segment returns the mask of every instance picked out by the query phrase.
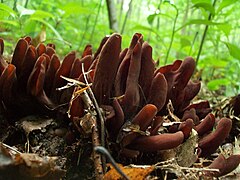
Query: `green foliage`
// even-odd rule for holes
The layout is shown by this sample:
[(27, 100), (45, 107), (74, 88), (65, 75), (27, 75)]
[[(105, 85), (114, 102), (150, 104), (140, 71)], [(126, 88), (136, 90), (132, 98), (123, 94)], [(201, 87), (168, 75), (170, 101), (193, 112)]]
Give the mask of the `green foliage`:
[[(150, 1), (132, 1), (129, 16), (127, 19), (123, 35), (123, 47), (127, 47), (132, 36), (136, 32), (143, 33), (144, 37), (153, 47), (153, 55), (155, 60), (160, 60), (160, 65), (171, 62), (176, 59), (182, 59), (187, 56), (192, 56), (196, 58), (202, 43), (202, 49), (197, 66), (197, 70), (202, 72), (201, 78), (210, 90), (214, 90), (225, 89), (225, 95), (232, 95), (240, 92), (240, 61), (239, 31), (240, 2), (237, 0), (197, 0), (175, 1), (154, 0)], [(110, 33), (106, 1), (102, 0), (76, 0), (62, 1), (58, 0), (52, 1), (48, 0), (22, 1), (17, 1), (16, 7), (13, 0), (8, 1), (4, 0), (0, 4), (0, 36), (4, 38), (7, 52), (11, 52), (12, 48), (18, 39), (23, 36), (30, 36), (38, 41), (42, 41), (46, 43), (52, 42), (56, 44), (58, 53), (62, 56), (71, 50), (77, 50), (80, 54), (86, 44), (92, 44), (94, 51), (98, 47), (99, 43), (104, 36)], [(118, 19), (119, 29), (123, 26), (125, 17), (129, 8), (129, 0), (114, 0), (116, 6)], [(204, 42), (202, 42), (204, 30), (208, 26)]]
[(240, 48), (237, 46), (233, 44), (226, 42), (224, 42), (228, 48), (230, 55), (236, 59), (240, 60)]
[(222, 79), (215, 79), (208, 82), (207, 85), (210, 90), (217, 90), (222, 86), (226, 86), (230, 84), (229, 80), (224, 78), (220, 78)]
[(200, 2), (194, 3), (194, 6), (192, 7), (198, 8), (202, 8), (206, 11), (208, 11), (213, 15), (215, 15), (215, 10), (213, 6), (210, 2), (204, 2), (198, 1)]

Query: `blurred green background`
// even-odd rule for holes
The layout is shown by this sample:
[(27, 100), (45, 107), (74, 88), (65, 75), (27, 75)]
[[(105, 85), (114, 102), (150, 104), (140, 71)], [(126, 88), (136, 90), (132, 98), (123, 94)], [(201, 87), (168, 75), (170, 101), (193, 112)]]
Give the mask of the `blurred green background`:
[(18, 39), (24, 36), (31, 36), (36, 44), (40, 42), (56, 44), (57, 52), (61, 58), (70, 51), (75, 49), (80, 55), (84, 48), (87, 44), (91, 44), (95, 51), (104, 36), (114, 32), (121, 33), (123, 37), (122, 48), (127, 47), (133, 34), (138, 32), (143, 34), (144, 40), (148, 41), (153, 48), (153, 57), (158, 65), (164, 65), (170, 63), (176, 59), (183, 59), (187, 56), (191, 56), (195, 58), (197, 63), (196, 79), (201, 79), (204, 88), (216, 94), (227, 96), (232, 96), (240, 93), (240, 36), (239, 21), (240, 13), (240, 1), (236, 0), (189, 0), (181, 1), (147, 0), (72, 0), (66, 1), (60, 0), (0, 0), (0, 37), (5, 40), (5, 49), (4, 56), (10, 56)]

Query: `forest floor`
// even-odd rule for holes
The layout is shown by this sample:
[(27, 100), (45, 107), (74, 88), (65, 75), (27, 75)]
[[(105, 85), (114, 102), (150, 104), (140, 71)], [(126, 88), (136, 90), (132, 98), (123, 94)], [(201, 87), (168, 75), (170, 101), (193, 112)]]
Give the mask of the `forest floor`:
[[(73, 131), (71, 123), (67, 117), (61, 116), (63, 117), (52, 118), (45, 116), (32, 115), (19, 119), (14, 119), (14, 123), (9, 121), (1, 114), (0, 121), (0, 141), (2, 142), (0, 145), (0, 179), (60, 179), (60, 177), (63, 179), (95, 179), (95, 169), (92, 154), (92, 145), (91, 138), (85, 138), (77, 132)], [(226, 141), (231, 145), (235, 144), (235, 138), (239, 133), (239, 121), (235, 119), (233, 123), (234, 125), (230, 135)], [(223, 107), (224, 104), (225, 112), (223, 113), (230, 113), (231, 101), (230, 99), (226, 99), (224, 103), (220, 104), (214, 100), (211, 101), (213, 107)], [(151, 177), (166, 178), (166, 174), (156, 170), (151, 173)], [(230, 174), (222, 179), (239, 179), (239, 172), (231, 173)], [(168, 173), (168, 179), (177, 178), (176, 174), (172, 173)], [(215, 113), (220, 110), (219, 109), (214, 109)]]

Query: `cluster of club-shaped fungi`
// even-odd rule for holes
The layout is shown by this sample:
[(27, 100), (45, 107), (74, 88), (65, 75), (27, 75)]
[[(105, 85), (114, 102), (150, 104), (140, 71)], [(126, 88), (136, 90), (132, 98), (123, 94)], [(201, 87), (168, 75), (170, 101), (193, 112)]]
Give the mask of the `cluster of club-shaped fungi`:
[[(84, 83), (86, 78), (91, 85), (91, 88), (98, 103), (101, 108), (105, 118), (105, 126), (108, 133), (108, 140), (112, 143), (118, 145), (120, 154), (127, 157), (133, 158), (144, 152), (155, 152), (175, 148), (182, 144), (190, 135), (194, 129), (198, 134), (199, 138), (198, 145), (198, 157), (206, 157), (215, 152), (229, 134), (232, 126), (232, 122), (229, 118), (215, 119), (211, 111), (208, 101), (202, 101), (191, 105), (191, 100), (197, 95), (200, 89), (200, 82), (192, 82), (190, 79), (194, 72), (195, 68), (195, 62), (193, 58), (188, 57), (183, 60), (176, 60), (171, 64), (157, 68), (152, 58), (152, 47), (146, 42), (144, 42), (141, 34), (137, 33), (133, 37), (129, 47), (125, 49), (121, 50), (121, 36), (117, 33), (103, 39), (95, 54), (92, 54), (91, 46), (86, 46), (81, 58), (77, 58), (75, 51), (71, 52), (65, 57), (61, 64), (59, 58), (56, 54), (54, 44), (43, 45), (42, 43), (35, 47), (31, 44), (31, 38), (27, 37), (19, 40), (14, 51), (11, 62), (6, 62), (2, 56), (4, 47), (3, 40), (0, 39), (0, 90), (1, 108), (7, 115), (16, 114), (26, 115), (30, 112), (32, 113), (41, 111), (52, 112), (62, 105), (71, 102), (69, 113), (72, 120), (83, 117), (85, 112), (83, 100), (79, 96), (71, 100), (72, 93), (74, 93), (74, 88), (69, 88), (62, 91), (56, 90), (68, 84), (65, 80), (60, 77), (62, 76), (77, 80)], [(220, 169), (220, 172), (212, 174), (215, 176), (221, 176), (230, 172), (237, 167), (240, 161), (240, 155), (231, 155), (228, 159), (221, 155), (208, 167)], [(165, 127), (163, 131), (159, 131), (164, 122), (169, 122), (173, 121), (172, 125)], [(214, 127), (216, 131), (212, 131)]]

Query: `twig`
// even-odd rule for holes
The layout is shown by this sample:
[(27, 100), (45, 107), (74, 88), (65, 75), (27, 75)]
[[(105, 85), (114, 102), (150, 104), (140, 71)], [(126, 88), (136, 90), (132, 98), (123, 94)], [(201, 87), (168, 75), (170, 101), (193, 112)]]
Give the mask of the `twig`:
[[(105, 128), (104, 124), (105, 120), (100, 109), (95, 97), (91, 88), (87, 88), (89, 89), (87, 90), (90, 96), (90, 97), (92, 100), (95, 107), (100, 120), (101, 130), (101, 144), (104, 148), (105, 146)], [(89, 86), (88, 80), (87, 80), (85, 71), (84, 70), (84, 64), (82, 64), (82, 71), (84, 76), (84, 80), (85, 80), (87, 86)]]
[[(85, 71), (84, 70), (84, 64), (82, 64), (82, 70), (84, 79), (86, 83), (86, 84), (74, 79), (68, 78), (61, 76), (64, 79), (69, 82), (66, 86), (59, 88), (59, 90), (65, 89), (74, 86), (79, 87), (80, 89), (74, 92), (71, 99), (70, 103), (70, 107), (71, 107), (73, 100), (80, 96), (85, 106), (85, 110), (87, 113), (81, 118), (76, 118), (78, 119), (72, 122), (76, 125), (76, 126), (81, 133), (81, 129), (82, 127), (84, 133), (89, 134), (91, 134), (93, 147), (100, 146), (105, 146), (105, 135), (104, 118), (98, 104), (90, 87), (92, 85), (88, 83), (88, 82)], [(102, 179), (106, 169), (106, 161), (104, 156), (101, 157), (101, 156), (94, 151), (93, 154), (94, 161), (95, 167), (96, 179)], [(100, 137), (99, 136), (98, 124), (96, 115), (98, 115), (98, 116), (100, 120), (101, 130)], [(100, 138), (102, 138), (101, 139), (100, 143), (99, 141)], [(70, 112), (69, 110), (68, 113)]]
[[(100, 109), (96, 99), (91, 88), (88, 88), (87, 91), (90, 96), (91, 100), (92, 100), (95, 107), (95, 109), (97, 113), (100, 120), (101, 131), (100, 132), (101, 138), (100, 136), (101, 140), (101, 146), (105, 147), (105, 126), (104, 124), (105, 120)], [(89, 85), (88, 80), (87, 80), (85, 71), (84, 70), (84, 64), (82, 64), (82, 70), (84, 79), (87, 85), (88, 87)], [(102, 158), (102, 162), (103, 168), (103, 172), (105, 172), (106, 168), (106, 161), (103, 155)]]
[[(100, 180), (103, 179), (104, 171), (105, 171), (102, 165), (101, 155), (97, 153), (95, 152), (97, 151), (93, 151), (93, 156), (94, 160), (95, 168), (96, 179)], [(97, 121), (95, 116), (93, 116), (94, 120), (95, 126), (93, 126), (92, 131), (92, 141), (94, 148), (100, 145), (99, 140), (99, 135), (97, 125)]]
[(155, 168), (165, 170), (166, 174), (168, 172), (172, 172), (176, 174), (176, 175), (178, 174), (184, 179), (189, 179), (187, 173), (197, 173), (209, 171), (210, 172), (219, 172), (219, 169), (202, 168), (183, 167), (178, 165), (175, 158), (155, 164)]
[(171, 100), (170, 99), (167, 105), (167, 109), (171, 118), (176, 122), (180, 122), (181, 121), (174, 113), (174, 108)]
[(4, 143), (0, 142), (0, 144), (6, 148), (7, 148), (19, 154), (23, 154), (21, 152), (8, 145)]
[[(91, 134), (93, 147), (100, 146), (99, 137), (98, 125), (96, 116), (97, 114), (96, 110), (98, 109), (98, 106), (96, 107), (93, 102), (92, 98), (89, 95), (90, 84), (88, 83), (84, 73), (84, 77), (87, 83), (88, 84), (85, 84), (76, 80), (70, 78), (62, 77), (64, 79), (69, 82), (67, 85), (59, 89), (63, 89), (75, 86), (81, 89), (76, 91), (75, 91), (72, 96), (70, 102), (70, 104), (68, 114), (70, 111), (70, 109), (72, 105), (73, 100), (79, 97), (80, 96), (85, 106), (85, 108), (86, 114), (81, 118), (78, 117), (77, 119), (73, 120), (73, 122), (80, 133), (83, 129), (83, 132), (87, 134)], [(101, 160), (101, 156), (94, 151), (93, 152), (93, 156), (95, 168), (95, 171), (96, 179), (102, 179), (105, 171), (105, 165), (103, 162), (103, 157)], [(84, 72), (84, 67), (83, 69), (83, 74)]]

